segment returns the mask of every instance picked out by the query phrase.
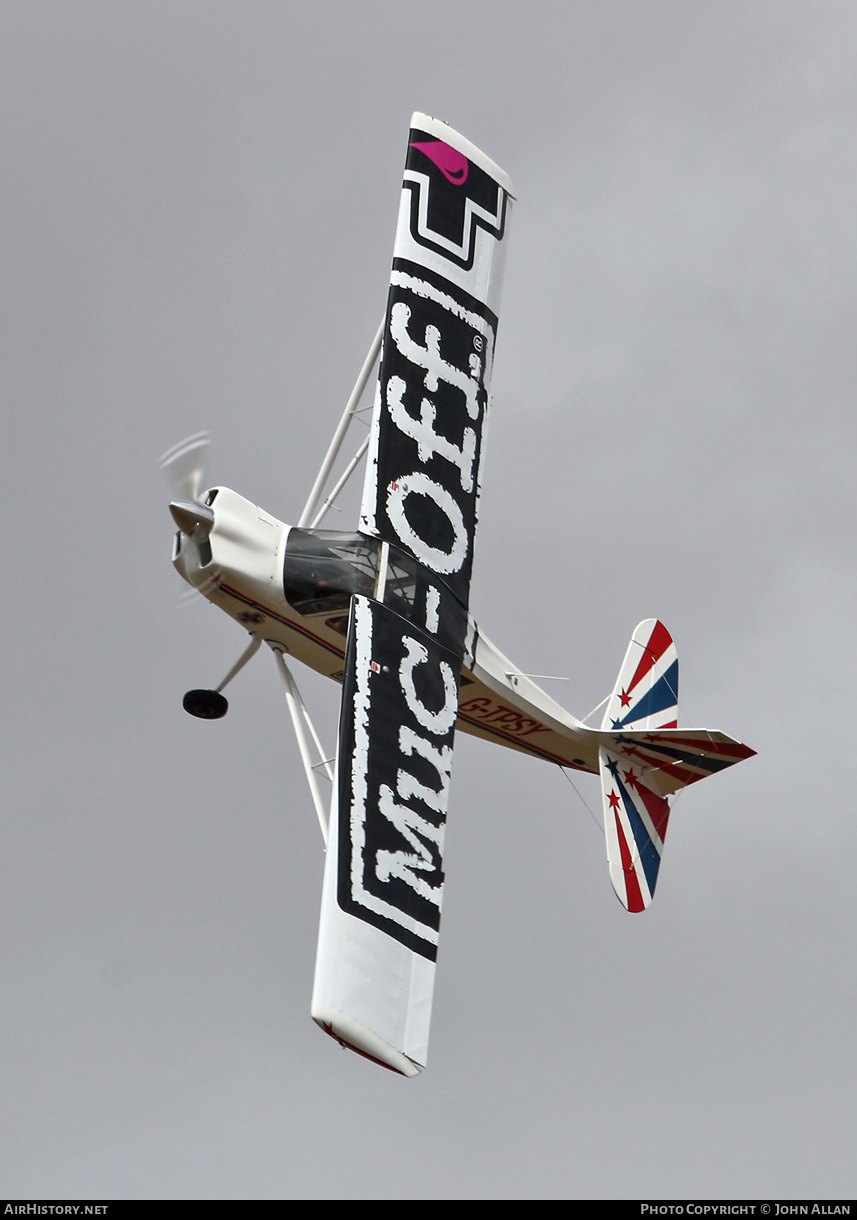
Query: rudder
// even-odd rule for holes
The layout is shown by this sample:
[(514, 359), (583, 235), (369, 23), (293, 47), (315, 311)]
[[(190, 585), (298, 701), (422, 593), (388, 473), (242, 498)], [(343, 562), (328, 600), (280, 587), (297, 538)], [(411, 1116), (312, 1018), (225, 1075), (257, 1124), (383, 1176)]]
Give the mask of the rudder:
[(660, 793), (650, 772), (603, 746), (599, 750), (599, 765), (602, 788), (604, 824), (609, 871), (614, 890), (623, 906), (630, 912), (640, 912), (650, 905), (655, 890), (670, 811), (668, 800)]
[(639, 623), (634, 631), (602, 722), (602, 729), (615, 730), (669, 728), (676, 727), (678, 711), (678, 660), (674, 643), (666, 627), (658, 619), (647, 619)]
[[(627, 910), (635, 913), (646, 909), (652, 900), (659, 871), (670, 808), (649, 769), (631, 762), (627, 758), (602, 746), (599, 751), (605, 834), (610, 875), (615, 892)], [(678, 724), (678, 661), (675, 645), (666, 627), (657, 619), (646, 619), (635, 627), (604, 715), (602, 729), (625, 731), (673, 728)]]

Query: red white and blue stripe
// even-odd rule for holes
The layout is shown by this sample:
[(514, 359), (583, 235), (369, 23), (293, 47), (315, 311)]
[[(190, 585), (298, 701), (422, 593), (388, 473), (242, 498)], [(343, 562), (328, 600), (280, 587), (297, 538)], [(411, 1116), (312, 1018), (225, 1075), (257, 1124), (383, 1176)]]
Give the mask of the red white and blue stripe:
[(648, 908), (655, 891), (670, 811), (668, 802), (657, 789), (651, 773), (603, 746), (598, 750), (602, 786), (604, 823), (609, 871), (614, 890), (625, 908), (632, 913)]
[(621, 730), (628, 729), (659, 729), (676, 727), (678, 711), (678, 661), (674, 643), (665, 626), (657, 619), (647, 619), (638, 624), (632, 636), (613, 692), (608, 703), (601, 729)]

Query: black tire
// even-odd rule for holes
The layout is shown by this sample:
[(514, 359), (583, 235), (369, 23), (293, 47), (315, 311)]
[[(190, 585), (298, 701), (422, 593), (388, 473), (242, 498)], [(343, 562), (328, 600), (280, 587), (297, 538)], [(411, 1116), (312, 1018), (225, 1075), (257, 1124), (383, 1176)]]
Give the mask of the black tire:
[(224, 716), (228, 709), (228, 703), (225, 697), (218, 692), (211, 690), (191, 690), (186, 693), (183, 699), (183, 707), (186, 712), (198, 718), (209, 720), (218, 719)]

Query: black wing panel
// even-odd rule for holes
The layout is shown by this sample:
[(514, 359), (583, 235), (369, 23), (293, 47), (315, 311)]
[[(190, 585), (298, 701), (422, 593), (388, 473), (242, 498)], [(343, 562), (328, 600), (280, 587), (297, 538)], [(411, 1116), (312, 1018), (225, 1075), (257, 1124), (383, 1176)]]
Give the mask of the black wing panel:
[(437, 121), (416, 114), (410, 136), (397, 231), (360, 528), (406, 550), (448, 585), (465, 607), (468, 602), (478, 504), (480, 468), (495, 340), (505, 238), (512, 188), (505, 174), (458, 134)]
[(461, 659), (378, 602), (358, 597), (353, 604), (340, 730), (338, 794), (339, 844), (338, 902), (341, 909), (382, 929), (400, 943), (433, 961), (436, 956), (443, 882), (442, 851), (455, 722), (458, 709), (458, 677)]
[(357, 595), (352, 602), (340, 723), (335, 793), (330, 822), (312, 1009), (315, 1021), (345, 1044), (409, 1076), (426, 1062), (443, 887), (443, 849), (461, 657), (438, 643), (436, 638), (380, 602)]

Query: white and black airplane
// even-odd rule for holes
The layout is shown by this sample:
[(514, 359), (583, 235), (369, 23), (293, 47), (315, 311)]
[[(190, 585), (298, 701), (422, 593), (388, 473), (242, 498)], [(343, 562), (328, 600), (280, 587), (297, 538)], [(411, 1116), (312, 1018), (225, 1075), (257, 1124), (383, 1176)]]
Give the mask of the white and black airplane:
[[(302, 759), (327, 848), (312, 1010), (314, 1020), (342, 1044), (408, 1077), (426, 1065), (443, 887), (443, 844), (455, 729), (575, 770), (600, 774), (609, 871), (618, 898), (630, 912), (644, 910), (654, 894), (670, 809), (667, 798), (679, 789), (755, 753), (722, 733), (677, 727), (678, 665), (673, 640), (659, 620), (646, 619), (635, 630), (599, 730), (576, 720), (496, 649), (467, 612), (484, 439), (505, 249), (514, 194), (507, 174), (444, 122), (418, 113), (412, 117), (385, 316), (298, 523), (290, 527), (227, 487), (204, 486), (205, 433), (187, 439), (161, 458), (173, 488), (174, 564), (183, 578), (247, 629), (252, 642), (216, 691), (188, 691), (183, 706), (196, 717), (219, 718), (228, 708), (221, 691), (263, 643), (272, 648), (281, 672)], [(336, 760), (326, 759), (285, 657), (290, 657), (333, 679), (343, 687)], [(367, 462), (359, 521), (353, 533), (319, 529), (323, 515), (365, 453)], [(377, 367), (371, 433), (325, 498), (346, 430)], [(334, 784), (329, 817), (318, 774), (324, 769)]]

